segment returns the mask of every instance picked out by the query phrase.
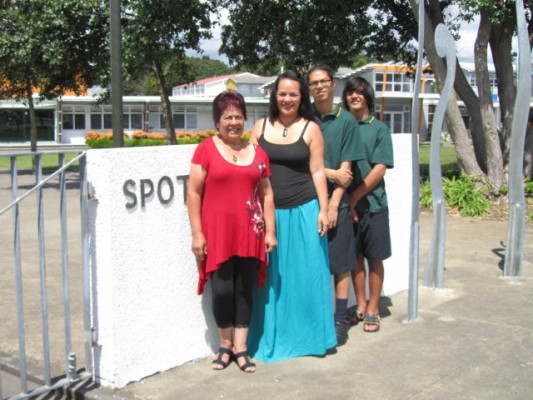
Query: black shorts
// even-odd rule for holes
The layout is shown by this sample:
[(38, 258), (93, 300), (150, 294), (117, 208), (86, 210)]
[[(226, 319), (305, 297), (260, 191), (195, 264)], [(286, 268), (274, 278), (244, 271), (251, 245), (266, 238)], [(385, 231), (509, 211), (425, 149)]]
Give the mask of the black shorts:
[(390, 257), (392, 253), (391, 250), (391, 244), (389, 222), (389, 214), (388, 209), (377, 213), (364, 212), (358, 214), (359, 218), (359, 222), (354, 224), (354, 230), (357, 254), (359, 258), (363, 257), (369, 260), (382, 261)]
[(337, 274), (352, 271), (356, 266), (356, 257), (355, 240), (353, 226), (353, 221), (348, 206), (339, 210), (337, 223), (337, 227), (328, 231), (328, 245), (330, 265), (330, 270), (331, 274)]

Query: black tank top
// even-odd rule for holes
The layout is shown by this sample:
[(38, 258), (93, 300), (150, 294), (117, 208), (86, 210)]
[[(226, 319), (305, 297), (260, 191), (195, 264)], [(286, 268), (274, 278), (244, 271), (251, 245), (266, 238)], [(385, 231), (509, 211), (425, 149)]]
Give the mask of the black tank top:
[(311, 176), (309, 163), (310, 155), (309, 148), (303, 138), (306, 129), (309, 121), (306, 123), (298, 140), (294, 143), (284, 145), (271, 143), (266, 140), (264, 136), (264, 132), (266, 121), (266, 117), (262, 132), (259, 140), (259, 144), (265, 151), (269, 157), (271, 168), (271, 181), (274, 193), (275, 208), (292, 208), (303, 204), (317, 197), (316, 191)]

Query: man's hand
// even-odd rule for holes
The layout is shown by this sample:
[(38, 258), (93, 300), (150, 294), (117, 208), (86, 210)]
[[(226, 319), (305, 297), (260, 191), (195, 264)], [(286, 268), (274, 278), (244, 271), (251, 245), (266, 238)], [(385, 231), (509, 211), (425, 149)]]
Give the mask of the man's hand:
[(342, 167), (334, 171), (334, 179), (335, 183), (344, 188), (347, 188), (351, 183), (353, 179), (353, 175), (351, 169), (349, 168), (344, 167), (340, 166)]

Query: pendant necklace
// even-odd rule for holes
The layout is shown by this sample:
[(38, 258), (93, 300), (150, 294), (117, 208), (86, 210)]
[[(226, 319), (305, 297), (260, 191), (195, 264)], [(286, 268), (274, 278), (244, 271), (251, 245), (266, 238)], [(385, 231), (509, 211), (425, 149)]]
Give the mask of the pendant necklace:
[[(235, 163), (237, 163), (238, 159), (237, 154), (242, 148), (242, 144), (240, 149), (239, 147), (239, 150), (235, 151), (232, 155), (232, 161)], [(230, 148), (231, 150), (231, 147)]]
[(293, 124), (297, 122), (300, 118), (300, 116), (297, 116), (292, 122), (286, 125), (279, 119), (279, 121), (284, 127), (282, 134), (282, 137), (287, 137), (288, 133), (288, 131)]
[(237, 154), (239, 151), (243, 149), (242, 141), (241, 143), (240, 141), (238, 150), (234, 151), (233, 150), (230, 146), (225, 143), (224, 144), (228, 147), (229, 147), (231, 152), (233, 152), (231, 156), (232, 161), (235, 163), (237, 163), (238, 159)]

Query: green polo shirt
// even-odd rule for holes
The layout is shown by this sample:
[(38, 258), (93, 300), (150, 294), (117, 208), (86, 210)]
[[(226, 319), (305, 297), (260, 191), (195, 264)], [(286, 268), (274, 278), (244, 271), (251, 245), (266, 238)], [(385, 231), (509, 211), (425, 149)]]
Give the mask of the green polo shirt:
[[(333, 111), (321, 118), (319, 112), (314, 108), (316, 121), (319, 125), (323, 134), (325, 147), (324, 154), (324, 158), (325, 168), (332, 169), (338, 169), (341, 163), (345, 161), (352, 161), (363, 160), (365, 156), (359, 133), (358, 124), (355, 118), (343, 108), (336, 106)], [(343, 208), (349, 205), (348, 199), (345, 192), (343, 198), (338, 208)], [(328, 182), (328, 193), (331, 194), (335, 186), (330, 182)]]
[[(360, 136), (365, 153), (365, 159), (357, 162), (357, 168), (353, 169), (355, 178), (354, 181), (355, 187), (358, 187), (376, 164), (384, 164), (389, 168), (394, 168), (393, 149), (391, 134), (389, 127), (377, 119), (373, 116), (366, 117), (366, 119), (359, 121), (359, 130)], [(384, 178), (380, 183), (357, 203), (356, 208), (357, 212), (380, 212), (386, 210), (388, 205)]]

